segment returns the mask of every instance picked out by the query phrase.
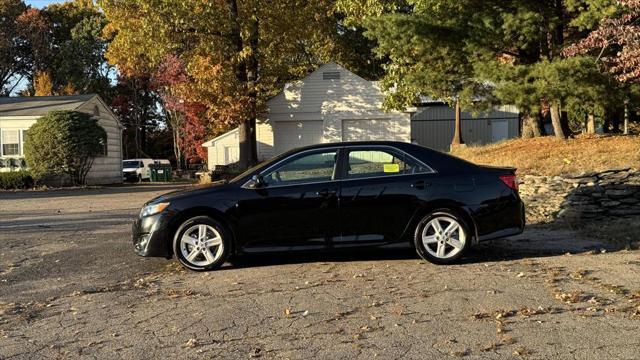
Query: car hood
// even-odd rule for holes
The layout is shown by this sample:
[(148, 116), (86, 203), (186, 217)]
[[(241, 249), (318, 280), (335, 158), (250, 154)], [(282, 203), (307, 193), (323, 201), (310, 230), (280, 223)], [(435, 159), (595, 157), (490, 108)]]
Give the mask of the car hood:
[(221, 192), (229, 188), (228, 181), (218, 181), (210, 184), (200, 185), (167, 193), (157, 197), (149, 201), (144, 205), (163, 202), (170, 202), (176, 200), (200, 195), (204, 193), (210, 194), (214, 192)]
[(126, 172), (134, 172), (138, 169), (136, 168), (123, 168), (123, 170), (121, 171)]

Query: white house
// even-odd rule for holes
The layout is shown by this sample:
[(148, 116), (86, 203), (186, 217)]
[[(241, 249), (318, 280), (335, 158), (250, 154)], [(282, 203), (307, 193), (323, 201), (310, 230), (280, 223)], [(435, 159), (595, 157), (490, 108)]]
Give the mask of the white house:
[(239, 161), (239, 129), (236, 128), (232, 130), (202, 144), (202, 146), (207, 148), (208, 154), (207, 163), (212, 170), (214, 165), (227, 165)]
[(12, 171), (27, 166), (24, 161), (24, 144), (27, 140), (26, 132), (39, 118), (54, 110), (69, 110), (87, 113), (98, 119), (98, 124), (107, 132), (107, 142), (103, 154), (95, 159), (92, 167), (87, 177), (87, 184), (109, 184), (122, 182), (122, 127), (116, 116), (98, 95), (94, 94), (87, 95), (34, 97), (0, 97), (0, 171)]
[[(332, 62), (322, 66), (302, 80), (287, 84), (284, 90), (267, 102), (267, 112), (258, 120), (256, 133), (257, 141), (258, 159), (263, 160), (297, 147), (328, 142), (367, 140), (391, 140), (411, 142), (410, 113), (396, 111), (388, 112), (382, 111), (383, 93), (375, 82), (368, 81)], [(203, 144), (208, 150), (209, 167), (212, 168), (216, 165), (225, 165), (238, 161), (239, 151), (238, 130), (235, 129)]]
[[(256, 129), (258, 160), (264, 160), (293, 148), (313, 144), (330, 142), (379, 140), (413, 142), (443, 151), (447, 151), (453, 136), (455, 114), (452, 108), (439, 101), (428, 101), (404, 112), (398, 111), (387, 112), (382, 109), (384, 94), (376, 82), (368, 81), (335, 63), (331, 63), (321, 66), (303, 79), (286, 85), (283, 91), (267, 101), (267, 111), (257, 122)], [(518, 110), (513, 106), (502, 106), (489, 113), (476, 116), (466, 113), (462, 114), (462, 137), (468, 144), (482, 144), (519, 136), (520, 130)], [(208, 148), (208, 165), (211, 170), (217, 165), (227, 165), (239, 160), (239, 147), (238, 128), (202, 144)]]

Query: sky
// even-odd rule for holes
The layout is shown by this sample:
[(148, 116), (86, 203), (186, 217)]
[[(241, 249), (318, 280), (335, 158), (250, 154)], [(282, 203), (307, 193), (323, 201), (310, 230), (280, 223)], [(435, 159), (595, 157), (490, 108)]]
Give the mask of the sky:
[(34, 7), (41, 8), (46, 6), (52, 3), (58, 3), (65, 2), (62, 0), (26, 0), (25, 3)]

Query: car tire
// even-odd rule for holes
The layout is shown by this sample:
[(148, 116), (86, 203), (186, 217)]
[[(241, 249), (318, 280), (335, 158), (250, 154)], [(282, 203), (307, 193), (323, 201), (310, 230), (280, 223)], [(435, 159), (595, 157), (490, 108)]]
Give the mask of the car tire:
[(142, 176), (139, 174), (137, 178), (137, 182), (140, 183), (142, 182)]
[(414, 236), (414, 246), (419, 256), (425, 260), (435, 264), (449, 264), (454, 262), (463, 256), (467, 252), (471, 245), (472, 241), (472, 235), (466, 222), (457, 212), (447, 209), (439, 209), (429, 213), (421, 219), (416, 228)]
[[(216, 269), (222, 266), (228, 259), (232, 249), (232, 242), (230, 232), (224, 224), (208, 216), (198, 216), (189, 219), (182, 223), (176, 232), (173, 241), (173, 250), (176, 257), (183, 267), (195, 271), (208, 271)], [(203, 228), (206, 235), (203, 238)]]

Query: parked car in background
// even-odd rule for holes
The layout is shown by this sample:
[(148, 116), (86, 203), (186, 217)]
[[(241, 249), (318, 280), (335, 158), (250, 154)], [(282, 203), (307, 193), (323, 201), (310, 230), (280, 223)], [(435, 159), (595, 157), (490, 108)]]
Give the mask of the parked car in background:
[(123, 181), (131, 182), (135, 181), (139, 182), (150, 179), (150, 172), (149, 165), (154, 164), (154, 159), (128, 159), (123, 161)]
[(437, 264), (446, 264), (456, 261), (478, 242), (522, 233), (525, 224), (524, 206), (519, 196), (515, 169), (480, 166), (415, 144), (396, 142), (347, 142), (315, 145), (287, 152), (252, 169), (229, 181), (163, 195), (145, 204), (133, 226), (133, 242), (135, 250), (141, 256), (176, 257), (184, 267), (194, 270), (209, 270), (221, 266), (230, 255), (255, 252), (295, 250), (323, 250), (367, 246), (381, 246), (399, 243), (411, 244), (422, 258)]

